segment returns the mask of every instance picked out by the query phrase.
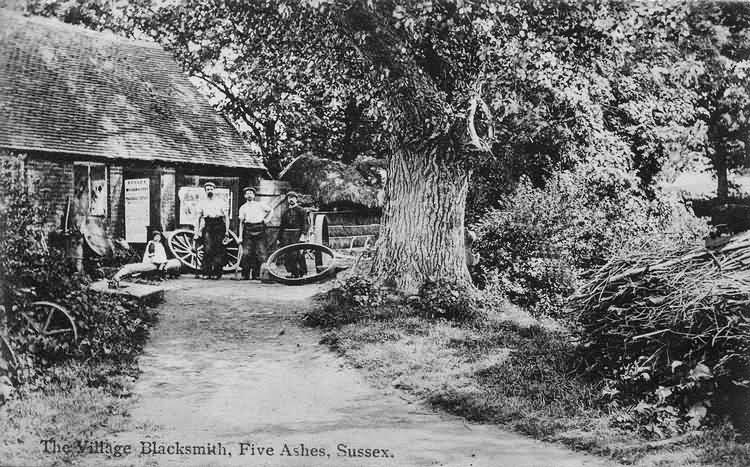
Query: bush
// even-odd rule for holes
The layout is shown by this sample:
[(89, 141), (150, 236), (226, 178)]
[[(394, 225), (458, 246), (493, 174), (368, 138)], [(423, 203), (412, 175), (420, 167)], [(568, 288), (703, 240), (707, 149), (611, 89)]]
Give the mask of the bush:
[[(107, 362), (119, 367), (127, 366), (141, 350), (155, 316), (154, 312), (135, 302), (122, 297), (99, 293), (89, 289), (87, 277), (76, 272), (71, 261), (66, 260), (65, 252), (46, 242), (48, 229), (45, 222), (49, 214), (43, 206), (48, 205), (26, 186), (21, 169), (21, 158), (0, 157), (0, 283), (2, 302), (0, 306), (0, 332), (6, 334), (22, 366), (15, 376), (18, 382), (27, 383), (31, 386), (42, 385), (53, 371), (54, 366), (64, 362), (80, 361), (92, 365)], [(79, 340), (74, 347), (59, 339), (38, 336), (28, 325), (20, 313), (31, 312), (30, 303), (43, 300), (55, 302), (65, 307), (71, 314), (78, 330)]]
[(695, 218), (674, 200), (668, 199), (649, 201), (642, 197), (629, 181), (613, 177), (607, 178), (598, 173), (581, 171), (569, 172), (552, 177), (544, 188), (534, 188), (528, 180), (522, 180), (515, 193), (502, 199), (502, 209), (491, 210), (475, 227), (478, 237), (476, 247), (482, 259), (479, 268), (484, 284), (503, 293), (514, 303), (526, 307), (535, 314), (558, 317), (567, 297), (579, 286), (581, 279), (590, 269), (604, 264), (612, 254), (633, 244), (648, 241), (664, 232), (690, 240), (702, 237), (707, 231), (705, 224)]
[(372, 280), (364, 276), (355, 275), (338, 282), (333, 288), (316, 297), (317, 305), (308, 313), (304, 316), (303, 320), (307, 325), (325, 328), (332, 328), (359, 321), (366, 318), (383, 316), (383, 311), (379, 308), (385, 304), (384, 295), (374, 284)]
[(416, 309), (419, 315), (429, 319), (443, 319), (461, 323), (475, 320), (480, 315), (480, 305), (476, 291), (466, 284), (445, 281), (441, 280), (438, 281), (427, 281), (420, 287), (418, 300), (412, 304)]
[[(88, 282), (84, 276), (75, 273), (71, 266), (65, 264), (62, 252), (53, 251), (43, 254), (28, 255), (12, 264), (18, 267), (18, 272), (6, 281), (6, 308), (9, 312), (8, 321), (9, 339), (23, 365), (20, 374), (25, 383), (31, 382), (53, 365), (69, 360), (87, 361), (93, 363), (106, 361), (114, 363), (132, 361), (140, 351), (147, 337), (149, 327), (155, 321), (155, 313), (137, 302), (123, 297), (105, 294), (88, 289)], [(19, 313), (30, 312), (29, 303), (40, 300), (52, 301), (61, 305), (69, 311), (77, 327), (79, 339), (75, 346), (71, 346), (63, 340), (41, 337), (30, 329)]]

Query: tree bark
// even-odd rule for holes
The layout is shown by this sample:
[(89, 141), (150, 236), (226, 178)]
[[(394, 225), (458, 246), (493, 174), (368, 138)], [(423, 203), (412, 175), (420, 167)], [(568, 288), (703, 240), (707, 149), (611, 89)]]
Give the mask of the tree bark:
[(389, 159), (386, 187), (387, 197), (372, 271), (379, 283), (407, 294), (414, 294), (426, 280), (444, 280), (470, 283), (470, 276), (465, 262), (464, 239), (464, 225), (466, 198), (471, 173), (463, 168), (436, 162), (436, 158), (420, 151), (403, 148), (396, 148)]

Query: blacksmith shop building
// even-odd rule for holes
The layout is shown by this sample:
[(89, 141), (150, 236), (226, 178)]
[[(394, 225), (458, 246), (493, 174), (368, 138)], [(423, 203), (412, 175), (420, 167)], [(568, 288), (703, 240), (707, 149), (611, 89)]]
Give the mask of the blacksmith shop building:
[(203, 181), (214, 181), (231, 207), (235, 225), (241, 186), (254, 185), (267, 173), (259, 157), (252, 152), (232, 125), (210, 105), (166, 51), (151, 42), (129, 40), (107, 33), (95, 32), (52, 19), (29, 17), (0, 9), (0, 155), (5, 158), (23, 156), (23, 171), (28, 182), (49, 201), (55, 212), (52, 222), (57, 223), (73, 208), (78, 219), (98, 222), (110, 235), (138, 243), (144, 241), (147, 224), (169, 230), (193, 223), (196, 198), (201, 195)]

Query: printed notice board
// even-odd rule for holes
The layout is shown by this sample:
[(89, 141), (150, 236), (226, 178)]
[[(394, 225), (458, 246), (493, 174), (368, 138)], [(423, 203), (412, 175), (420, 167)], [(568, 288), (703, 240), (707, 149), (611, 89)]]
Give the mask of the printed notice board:
[[(201, 200), (205, 198), (205, 190), (201, 187), (192, 187), (184, 186), (179, 188), (178, 193), (178, 197), (180, 202), (179, 217), (179, 223), (184, 224), (195, 225), (198, 218), (198, 206)], [(231, 218), (232, 195), (229, 188), (214, 188), (214, 196), (218, 199), (224, 200), (227, 212), (230, 213)]]
[(150, 220), (150, 182), (148, 178), (130, 179), (124, 181), (125, 195), (124, 215), (125, 217), (125, 237), (127, 242), (142, 243), (147, 243), (147, 236), (146, 228), (149, 224)]

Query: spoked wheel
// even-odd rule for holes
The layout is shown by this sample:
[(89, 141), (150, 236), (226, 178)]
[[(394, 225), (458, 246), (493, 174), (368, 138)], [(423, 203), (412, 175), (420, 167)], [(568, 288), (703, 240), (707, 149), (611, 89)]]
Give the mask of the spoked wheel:
[(168, 234), (168, 246), (175, 258), (179, 260), (181, 264), (192, 271), (199, 271), (202, 263), (203, 249), (202, 245), (199, 245), (194, 238), (194, 233), (186, 229), (180, 229)]
[(231, 230), (229, 231), (230, 237), (229, 241), (224, 245), (225, 249), (225, 253), (226, 263), (223, 269), (224, 272), (232, 272), (238, 269), (241, 257), (241, 246), (238, 238)]
[[(322, 279), (332, 274), (336, 267), (334, 251), (323, 245), (315, 243), (297, 243), (280, 248), (270, 255), (265, 265), (269, 273), (275, 281), (289, 285), (300, 285), (314, 282)], [(301, 269), (299, 277), (292, 277), (292, 272), (287, 267), (293, 268), (295, 264)]]
[[(179, 260), (181, 264), (193, 272), (197, 272), (201, 270), (204, 252), (204, 248), (201, 242), (195, 240), (193, 231), (188, 229), (179, 229), (168, 234), (168, 246), (175, 258)], [(240, 246), (238, 238), (232, 231), (229, 232), (230, 240), (225, 244), (226, 258), (226, 263), (223, 269), (226, 272), (232, 272), (238, 267), (240, 260)]]
[(71, 314), (63, 307), (57, 303), (45, 301), (38, 301), (30, 304), (26, 311), (23, 311), (21, 314), (27, 324), (27, 328), (40, 337), (50, 337), (61, 343), (65, 342), (74, 343), (78, 340), (77, 328)]

